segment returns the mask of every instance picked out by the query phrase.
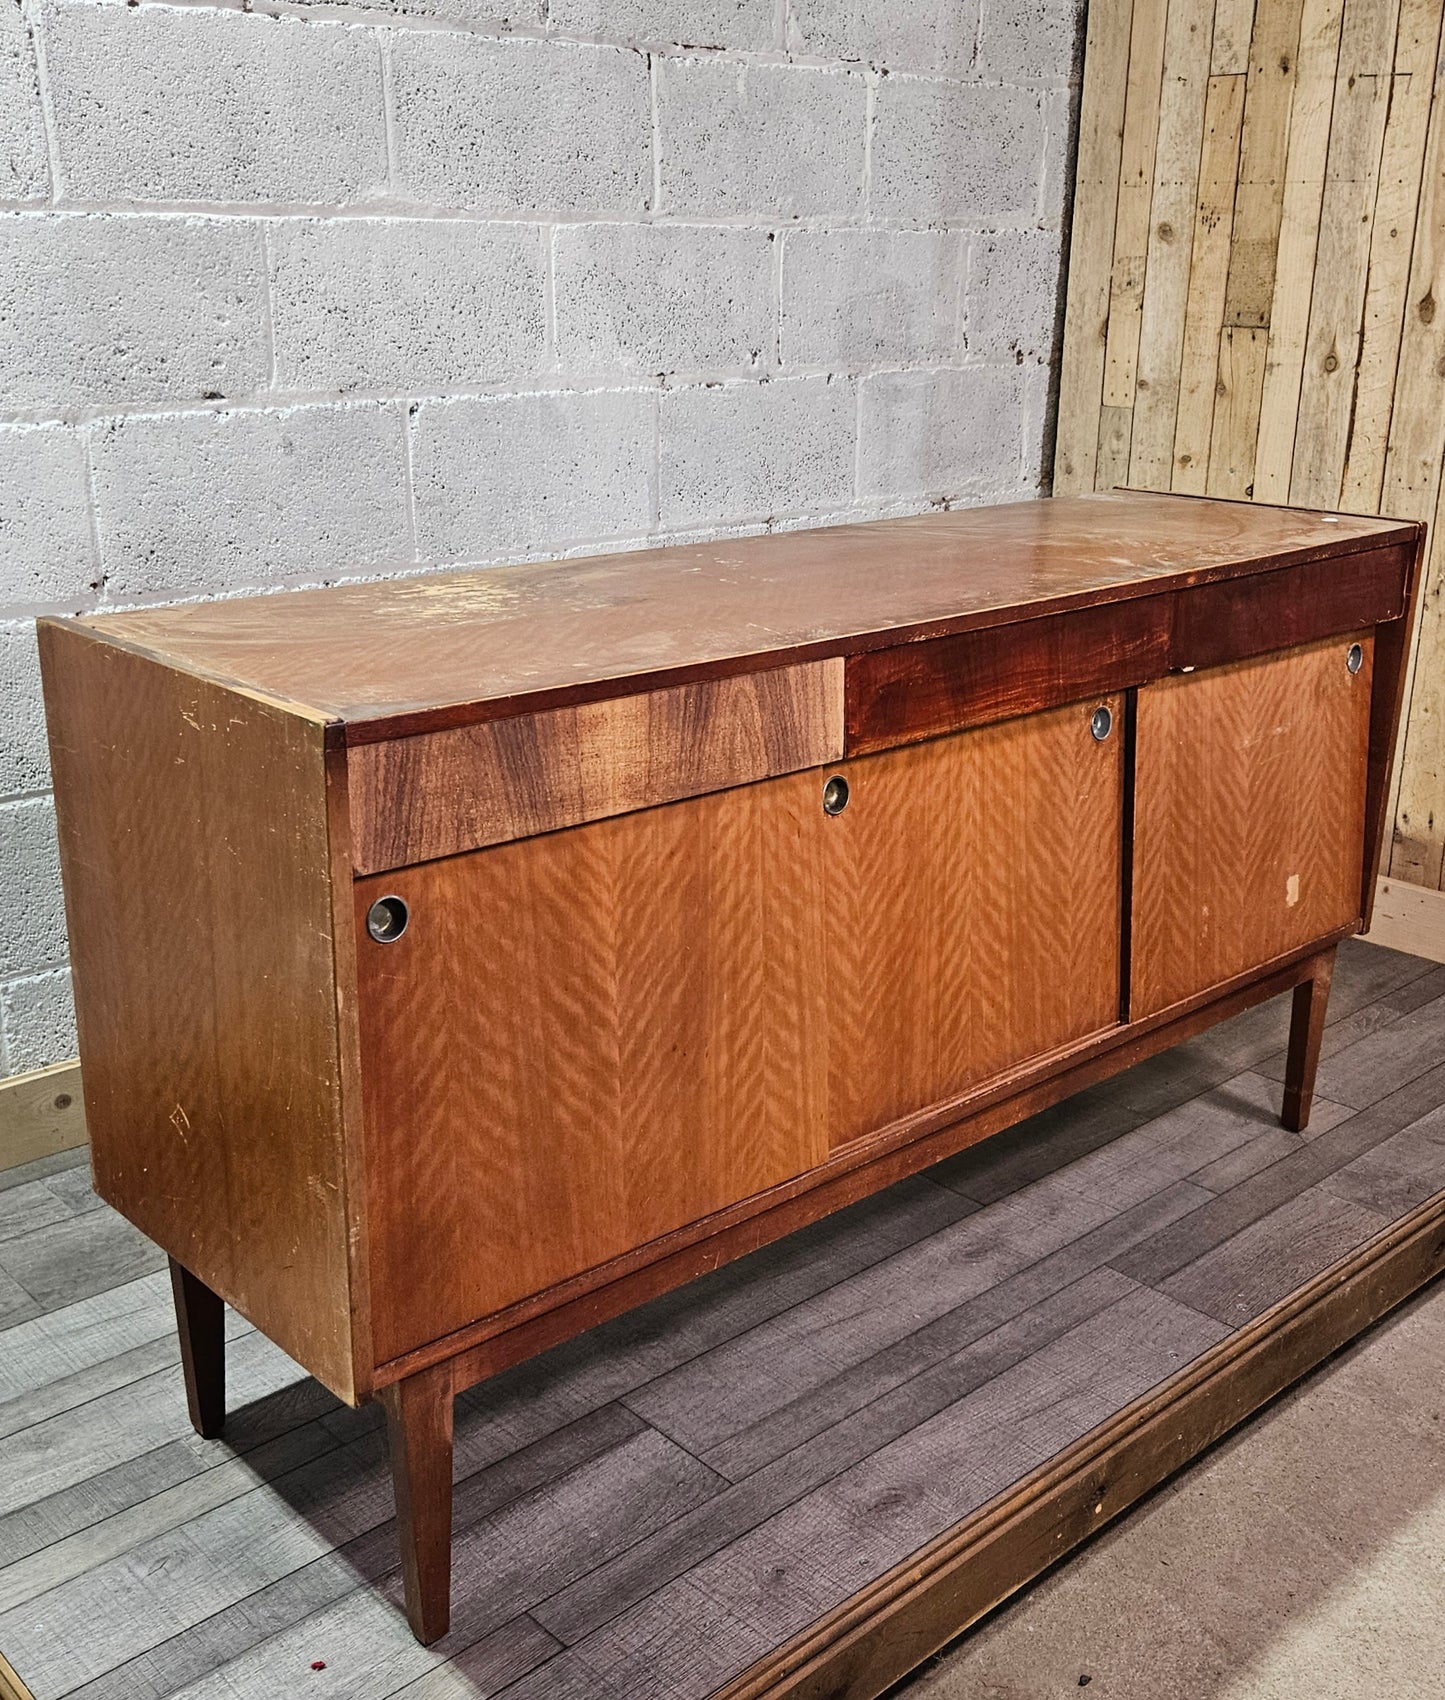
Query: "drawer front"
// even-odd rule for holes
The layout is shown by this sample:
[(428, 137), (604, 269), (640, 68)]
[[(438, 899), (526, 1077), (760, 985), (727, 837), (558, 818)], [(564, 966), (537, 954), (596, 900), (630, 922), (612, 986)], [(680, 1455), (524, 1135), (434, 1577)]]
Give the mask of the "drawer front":
[(847, 746), (850, 754), (882, 749), (1122, 690), (1164, 673), (1169, 666), (1170, 606), (1167, 597), (1147, 597), (902, 645), (849, 658), (845, 667)]
[(825, 763), (842, 755), (842, 660), (831, 659), (354, 747), (347, 756), (354, 870), (365, 875), (546, 832)]
[[(1118, 1011), (1122, 734), (1096, 741), (1087, 709), (1074, 708), (357, 881), (358, 963), (374, 1325), (379, 1356), (392, 1357), (820, 1164), (831, 1147), (958, 1096), (1029, 1058), (1114, 1023)], [(383, 894), (405, 901), (409, 923), (392, 943), (376, 943), (365, 930), (367, 907)], [(824, 812), (823, 782), (839, 773), (851, 788), (842, 813)]]
[(1219, 581), (1176, 593), (1170, 663), (1174, 669), (1210, 667), (1358, 631), (1400, 617), (1406, 610), (1413, 548), (1398, 546), (1316, 561), (1242, 578)]
[[(1135, 1019), (1157, 1012), (1349, 924), (1359, 916), (1364, 845), (1373, 637), (1364, 631), (1264, 657), (1159, 681), (1139, 691), (1137, 702), (1130, 1014)], [(1353, 641), (1361, 647), (1361, 666), (1352, 674), (1346, 661)]]
[(1398, 619), (1406, 610), (1412, 549), (1397, 545), (1014, 623), (900, 645), (847, 658), (845, 678), (847, 749), (850, 754), (885, 749), (1147, 683), (1172, 671), (1214, 666)]

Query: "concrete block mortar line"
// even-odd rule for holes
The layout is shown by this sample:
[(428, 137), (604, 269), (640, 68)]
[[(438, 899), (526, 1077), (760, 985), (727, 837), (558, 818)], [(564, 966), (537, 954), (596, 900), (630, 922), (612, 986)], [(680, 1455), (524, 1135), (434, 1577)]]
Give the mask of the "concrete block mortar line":
[[(224, 11), (389, 33), (445, 33), (475, 36), (502, 42), (523, 42), (621, 49), (672, 57), (716, 59), (748, 64), (856, 71), (871, 68), (893, 74), (951, 81), (961, 85), (1053, 89), (1070, 86), (1071, 79), (1045, 78), (1017, 84), (998, 77), (931, 64), (849, 58), (777, 47), (767, 48), (725, 47), (653, 37), (559, 30), (550, 24), (513, 23), (506, 20), (443, 15), (397, 14), (374, 6), (345, 4), (345, 0), (140, 0), (131, 10), (159, 9), (197, 12)], [(75, 4), (91, 4), (95, 0), (71, 0)], [(63, 9), (68, 0), (57, 0)]]
[(40, 789), (6, 791), (0, 798), (0, 809), (17, 804), (53, 802), (53, 790), (47, 787)]
[(345, 390), (263, 392), (244, 397), (121, 405), (106, 404), (61, 415), (30, 410), (0, 411), (0, 426), (68, 428), (86, 432), (116, 421), (165, 420), (212, 414), (277, 413), (361, 404), (435, 403), (559, 394), (588, 394), (621, 389), (661, 389), (802, 379), (858, 379), (892, 372), (1011, 367), (1017, 363), (1010, 358), (965, 356), (949, 362), (931, 358), (797, 365), (784, 371), (754, 367), (680, 369), (662, 374), (593, 372), (570, 379), (562, 370), (539, 375), (539, 381), (519, 385), (515, 380), (421, 395), (412, 390), (356, 387)]
[(263, 300), (262, 307), (263, 336), (265, 340), (265, 357), (268, 374), (266, 389), (268, 395), (275, 393), (278, 383), (278, 372), (276, 351), (275, 294), (272, 284), (272, 254), (268, 230), (264, 221), (257, 221), (261, 249)]
[(650, 415), (651, 428), (647, 474), (649, 536), (647, 546), (652, 546), (652, 540), (662, 526), (662, 393), (660, 388), (652, 395)]
[(378, 32), (378, 49), (381, 66), (381, 85), (386, 144), (388, 188), (394, 197), (400, 194), (399, 158), (393, 85), (393, 71), (391, 42), (383, 32)]
[(960, 268), (957, 297), (955, 303), (955, 330), (957, 345), (962, 356), (966, 357), (968, 351), (976, 256), (976, 244), (975, 233), (968, 233), (962, 237), (964, 245), (963, 263)]
[(560, 373), (557, 331), (556, 251), (557, 228), (554, 224), (548, 228), (546, 239), (543, 304), (544, 318), (544, 369), (551, 374)]
[(862, 215), (865, 222), (870, 220), (872, 196), (872, 165), (873, 141), (876, 111), (876, 96), (879, 74), (875, 68), (869, 67), (865, 75), (866, 90), (861, 200)]
[(47, 61), (44, 22), (44, 8), (41, 0), (22, 0), (22, 16), (30, 33), (35, 52), (36, 72), (44, 131), (51, 202), (56, 200), (64, 193), (60, 151)]
[(420, 561), (416, 512), (416, 497), (412, 450), (412, 422), (419, 403), (412, 401), (403, 404), (401, 411), (402, 458), (403, 470), (403, 488), (406, 507), (406, 525), (410, 552), (414, 559)]
[(864, 402), (864, 385), (860, 382), (855, 386), (854, 407), (854, 457), (853, 488), (855, 504), (862, 500), (863, 469), (862, 463), (863, 449), (863, 422), (862, 413)]
[(779, 228), (773, 235), (774, 257), (774, 268), (773, 283), (775, 310), (773, 364), (775, 369), (781, 371), (783, 366), (784, 280), (784, 259), (787, 232)]
[(662, 158), (657, 57), (649, 52), (647, 58), (649, 93), (651, 155), (652, 170), (650, 196), (648, 210), (655, 215), (660, 210), (662, 189)]
[[(776, 229), (779, 214), (771, 210), (734, 214), (723, 213), (582, 211), (514, 209), (482, 211), (413, 200), (388, 198), (334, 204), (269, 202), (60, 200), (50, 203), (0, 202), (0, 220), (35, 221), (92, 217), (109, 219), (279, 223), (304, 219), (331, 223), (376, 222), (572, 225), (604, 224), (681, 226), (747, 230)], [(842, 212), (790, 215), (787, 228), (794, 230), (958, 230), (981, 235), (1028, 231), (1041, 227), (1036, 209), (977, 220), (948, 217), (909, 216)]]
[(106, 585), (106, 573), (100, 533), (99, 503), (89, 431), (80, 431), (79, 437), (83, 459), (86, 488), (86, 507), (93, 562), (92, 579), (95, 597), (103, 602)]
[(649, 511), (649, 543), (661, 531), (661, 462), (662, 456), (661, 433), (661, 408), (659, 395), (654, 401), (651, 412), (651, 425)]

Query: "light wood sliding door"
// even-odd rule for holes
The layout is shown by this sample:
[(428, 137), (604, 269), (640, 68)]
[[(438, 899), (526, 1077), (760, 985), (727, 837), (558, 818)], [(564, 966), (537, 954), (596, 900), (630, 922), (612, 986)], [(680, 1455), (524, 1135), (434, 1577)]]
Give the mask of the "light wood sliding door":
[(1138, 692), (1135, 773), (1131, 1019), (1153, 1014), (1353, 922), (1359, 916), (1371, 678), (1371, 636), (1367, 633), (1157, 681)]
[[(377, 943), (358, 926), (363, 1095), (372, 1189), (368, 1204), (377, 1353), (384, 1359), (820, 1164), (834, 1143), (869, 1134), (1118, 1019), (1123, 739), (1114, 700), (1115, 731), (1101, 742), (1089, 729), (1094, 702), (358, 881), (358, 921), (379, 895), (400, 896), (410, 920), (395, 942)], [(840, 813), (824, 812), (824, 784), (843, 775), (850, 793)]]

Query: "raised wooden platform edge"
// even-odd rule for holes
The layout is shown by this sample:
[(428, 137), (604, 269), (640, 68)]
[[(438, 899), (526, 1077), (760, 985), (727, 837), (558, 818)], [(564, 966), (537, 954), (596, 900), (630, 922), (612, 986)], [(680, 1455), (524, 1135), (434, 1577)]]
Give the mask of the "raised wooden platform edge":
[(70, 1060), (33, 1072), (16, 1074), (0, 1080), (0, 1172), (61, 1152), (83, 1146), (88, 1143), (78, 1061)]
[(35, 1700), (32, 1694), (1, 1652), (0, 1654), (0, 1700)]
[(713, 1700), (874, 1700), (893, 1684), (1106, 1525), (1445, 1269), (1445, 1192), (1440, 1192), (1309, 1282), (935, 1540), (716, 1692)]
[(1407, 883), (1392, 876), (1378, 879), (1373, 917), (1365, 941), (1445, 963), (1445, 892)]
[(456, 1331), (375, 1367), (369, 1386), (373, 1392), (423, 1370), (447, 1363), (456, 1392), (910, 1175), (1057, 1103), (1062, 1099), (1292, 987), (1312, 975), (1315, 959), (1358, 930), (1357, 922), (1220, 986), (1129, 1025), (1111, 1027), (1003, 1077), (960, 1100), (943, 1103), (839, 1148), (819, 1167)]

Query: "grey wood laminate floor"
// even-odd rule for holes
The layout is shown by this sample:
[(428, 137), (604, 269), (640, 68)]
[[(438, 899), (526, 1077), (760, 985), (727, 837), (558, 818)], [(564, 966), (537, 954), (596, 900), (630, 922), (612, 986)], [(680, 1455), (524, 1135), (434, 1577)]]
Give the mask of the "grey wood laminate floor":
[(163, 1257), (94, 1198), (72, 1156), (0, 1174), (0, 1647), (39, 1700), (276, 1700), (280, 1697), (698, 1700), (1445, 1184), (1445, 967), (1359, 943), (1342, 948), (1312, 1128), (1288, 1135), (1276, 1123), (1289, 1001), (1278, 999), (880, 1195), (477, 1388), (458, 1402), (454, 1617), (450, 1635), (430, 1650), (415, 1644), (401, 1615), (390, 1487), (378, 1415), (340, 1405), (238, 1317), (230, 1316), (230, 1422), (225, 1440), (200, 1441), (187, 1426)]

